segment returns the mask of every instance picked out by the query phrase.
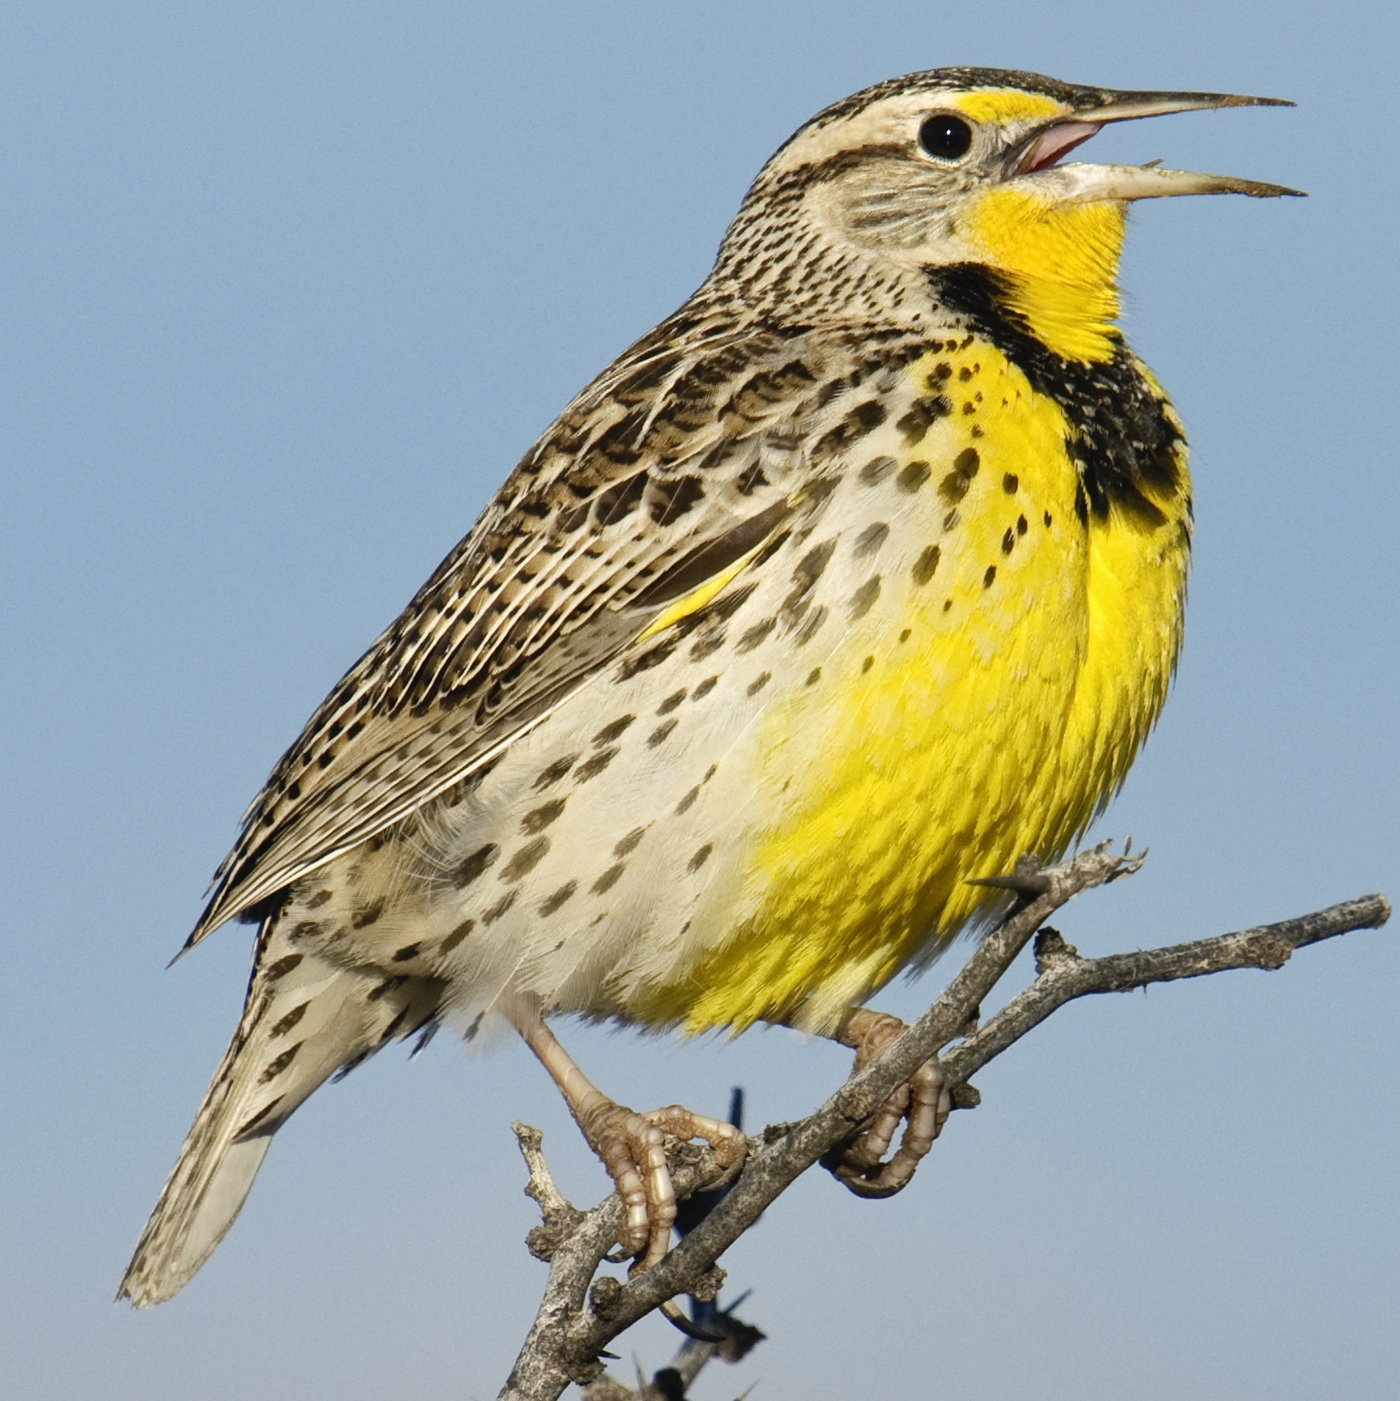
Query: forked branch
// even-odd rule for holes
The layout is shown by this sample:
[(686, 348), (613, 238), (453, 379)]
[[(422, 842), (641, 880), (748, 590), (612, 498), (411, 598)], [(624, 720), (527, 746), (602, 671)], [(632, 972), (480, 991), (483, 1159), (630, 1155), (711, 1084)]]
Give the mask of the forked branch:
[[(618, 1238), (623, 1212), (615, 1195), (588, 1212), (578, 1212), (559, 1195), (550, 1179), (536, 1131), (516, 1125), (532, 1176), (527, 1191), (540, 1203), (545, 1223), (530, 1234), (530, 1250), (551, 1265), (544, 1300), (499, 1401), (554, 1401), (572, 1381), (586, 1386), (602, 1376), (606, 1344), (646, 1314), (682, 1294), (714, 1294), (716, 1261), (794, 1180), (840, 1143), (860, 1131), (889, 1096), (929, 1058), (937, 1055), (961, 1108), (978, 1102), (968, 1079), (1065, 1003), (1078, 997), (1241, 968), (1278, 969), (1296, 949), (1349, 931), (1383, 926), (1391, 907), (1381, 895), (1371, 895), (1281, 923), (1142, 952), (1083, 959), (1043, 922), (1075, 895), (1137, 871), (1143, 857), (1115, 856), (1103, 845), (1055, 866), (1024, 857), (1012, 875), (986, 882), (1014, 891), (1016, 901), (928, 1010), (891, 1046), (805, 1120), (771, 1127), (749, 1142), (749, 1155), (738, 1181), (703, 1221), (657, 1265), (627, 1282), (595, 1274)], [(711, 1185), (723, 1174), (707, 1147), (668, 1141), (668, 1152), (679, 1197)], [(980, 1006), (1036, 931), (1036, 980), (977, 1028)]]

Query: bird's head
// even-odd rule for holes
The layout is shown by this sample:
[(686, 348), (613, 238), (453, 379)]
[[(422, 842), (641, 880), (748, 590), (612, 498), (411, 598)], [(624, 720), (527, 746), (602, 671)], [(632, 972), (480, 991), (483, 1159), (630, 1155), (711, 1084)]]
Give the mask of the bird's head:
[(725, 240), (718, 267), (732, 286), (802, 316), (805, 306), (845, 307), (865, 316), (927, 268), (971, 263), (999, 273), (1012, 307), (1050, 348), (1072, 359), (1103, 359), (1117, 311), (1116, 273), (1127, 204), (1137, 199), (1211, 193), (1275, 196), (1300, 192), (1251, 180), (1143, 166), (1061, 162), (1108, 123), (1206, 108), (1290, 104), (1274, 99), (1208, 93), (1125, 92), (1065, 84), (1033, 74), (982, 69), (942, 69), (888, 81), (831, 106), (803, 126), (763, 168)]

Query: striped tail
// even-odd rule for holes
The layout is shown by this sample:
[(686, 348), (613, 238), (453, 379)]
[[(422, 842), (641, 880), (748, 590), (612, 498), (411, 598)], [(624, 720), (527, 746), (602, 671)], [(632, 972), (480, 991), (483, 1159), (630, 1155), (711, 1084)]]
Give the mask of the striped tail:
[(275, 915), (262, 928), (244, 1012), (124, 1276), (117, 1297), (140, 1309), (168, 1300), (196, 1273), (234, 1222), (276, 1130), (315, 1089), (336, 1071), (348, 1071), (389, 1041), (431, 1026), (443, 989), (435, 979), (392, 976), (371, 968), (346, 968), (313, 951), (295, 950)]

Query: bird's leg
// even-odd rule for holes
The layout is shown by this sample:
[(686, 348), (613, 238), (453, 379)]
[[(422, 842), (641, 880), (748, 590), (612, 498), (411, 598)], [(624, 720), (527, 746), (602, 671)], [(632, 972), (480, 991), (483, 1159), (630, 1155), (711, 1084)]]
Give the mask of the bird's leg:
[(516, 1029), (555, 1082), (585, 1138), (610, 1175), (627, 1214), (618, 1243), (625, 1255), (635, 1257), (631, 1275), (651, 1267), (665, 1257), (677, 1209), (675, 1192), (664, 1150), (664, 1136), (668, 1133), (685, 1140), (699, 1138), (709, 1143), (721, 1168), (730, 1169), (743, 1162), (747, 1140), (736, 1127), (675, 1105), (639, 1114), (605, 1096), (590, 1081), (539, 1016), (518, 1015), (513, 1018)]
[[(900, 1191), (912, 1178), (919, 1162), (930, 1150), (950, 1112), (951, 1100), (942, 1069), (936, 1058), (926, 1062), (881, 1105), (868, 1129), (822, 1158), (823, 1164), (855, 1194), (866, 1197), (885, 1197)], [(892, 1015), (855, 1007), (848, 1012), (832, 1038), (856, 1051), (852, 1075), (858, 1074), (905, 1032), (905, 1023)], [(906, 1124), (899, 1148), (887, 1162), (883, 1161), (903, 1120)]]

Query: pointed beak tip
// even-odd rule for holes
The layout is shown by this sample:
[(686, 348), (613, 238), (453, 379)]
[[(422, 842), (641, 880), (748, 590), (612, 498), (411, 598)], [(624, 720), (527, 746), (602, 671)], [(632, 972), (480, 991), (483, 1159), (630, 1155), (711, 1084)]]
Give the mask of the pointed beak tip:
[(1297, 103), (1291, 100), (1271, 97), (1232, 95), (1218, 105), (1222, 107), (1253, 106), (1296, 107)]

